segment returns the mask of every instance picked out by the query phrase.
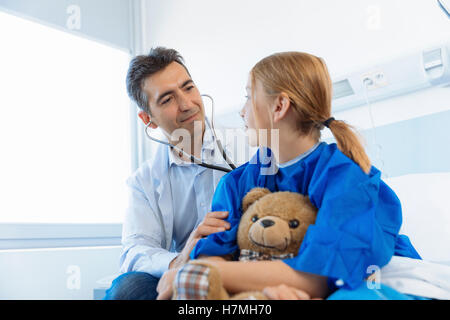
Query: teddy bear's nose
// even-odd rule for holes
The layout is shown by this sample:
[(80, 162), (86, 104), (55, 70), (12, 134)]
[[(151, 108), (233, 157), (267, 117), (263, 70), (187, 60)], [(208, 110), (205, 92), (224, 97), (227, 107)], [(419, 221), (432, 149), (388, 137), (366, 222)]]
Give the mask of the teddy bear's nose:
[(261, 221), (260, 219), (260, 224), (265, 228), (269, 227), (275, 224), (276, 223), (272, 220), (268, 219), (262, 219)]

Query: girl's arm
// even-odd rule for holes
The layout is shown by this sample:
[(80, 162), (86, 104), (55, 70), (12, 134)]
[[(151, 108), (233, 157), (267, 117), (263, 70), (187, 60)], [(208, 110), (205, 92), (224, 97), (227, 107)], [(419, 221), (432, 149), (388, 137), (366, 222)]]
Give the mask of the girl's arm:
[(328, 295), (329, 291), (327, 283), (327, 277), (317, 275), (298, 271), (293, 269), (281, 261), (258, 261), (250, 262), (228, 261), (206, 258), (209, 263), (217, 267), (221, 275), (224, 287), (229, 293), (237, 293), (245, 291), (252, 291), (254, 290), (261, 291), (266, 287), (284, 284), (304, 291), (312, 297), (317, 298), (324, 298)]
[[(208, 263), (217, 267), (221, 275), (223, 284), (226, 290), (231, 293), (237, 293), (247, 291), (263, 291), (264, 288), (278, 286), (283, 284), (290, 287), (306, 292), (310, 297), (319, 298), (325, 298), (329, 293), (326, 277), (303, 272), (296, 271), (281, 261), (260, 261), (250, 262), (226, 261), (221, 257), (206, 257), (202, 259)], [(177, 272), (180, 268), (173, 268), (165, 272), (158, 284), (157, 290), (159, 294), (157, 299), (169, 299), (172, 295), (172, 284)]]

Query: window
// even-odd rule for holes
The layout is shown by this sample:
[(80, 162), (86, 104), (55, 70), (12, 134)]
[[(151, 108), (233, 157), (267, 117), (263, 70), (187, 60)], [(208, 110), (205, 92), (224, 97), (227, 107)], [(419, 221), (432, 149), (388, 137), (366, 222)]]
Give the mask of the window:
[(68, 223), (72, 224), (99, 223), (121, 223), (127, 203), (127, 188), (125, 182), (130, 173), (130, 103), (126, 93), (125, 78), (130, 57), (129, 53), (83, 38), (11, 15), (0, 12), (0, 28), (2, 32), (0, 58), (0, 144), (1, 148), (0, 173), (0, 223)]

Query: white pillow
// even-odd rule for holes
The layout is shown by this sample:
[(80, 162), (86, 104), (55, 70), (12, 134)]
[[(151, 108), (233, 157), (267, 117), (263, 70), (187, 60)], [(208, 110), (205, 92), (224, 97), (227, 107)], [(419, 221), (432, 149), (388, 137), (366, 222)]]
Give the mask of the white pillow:
[(396, 193), (402, 205), (403, 218), (403, 222), (400, 233), (408, 236), (416, 249), (424, 260), (445, 263), (450, 262), (450, 207), (449, 203), (450, 197), (450, 172), (442, 172), (438, 173), (418, 174), (411, 174), (392, 178), (388, 178), (384, 180)]

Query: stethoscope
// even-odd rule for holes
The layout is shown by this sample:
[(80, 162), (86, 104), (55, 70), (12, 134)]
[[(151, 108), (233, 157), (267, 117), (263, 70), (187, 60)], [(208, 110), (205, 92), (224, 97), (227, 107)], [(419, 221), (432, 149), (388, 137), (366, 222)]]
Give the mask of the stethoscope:
[(217, 138), (214, 127), (214, 101), (212, 97), (206, 94), (202, 94), (201, 97), (208, 97), (211, 101), (212, 114), (211, 115), (211, 120), (212, 126), (209, 122), (208, 118), (205, 117), (206, 124), (210, 127), (214, 137), (214, 140), (223, 158), (227, 163), (231, 169), (207, 163), (188, 153), (174, 145), (166, 141), (161, 140), (153, 137), (149, 134), (148, 129), (152, 122), (151, 120), (145, 127), (145, 133), (149, 139), (158, 143), (164, 144), (177, 151), (183, 154), (189, 158), (191, 162), (203, 167), (211, 169), (225, 172), (229, 172), (236, 168), (235, 164), (229, 158), (224, 149), (219, 139)]

